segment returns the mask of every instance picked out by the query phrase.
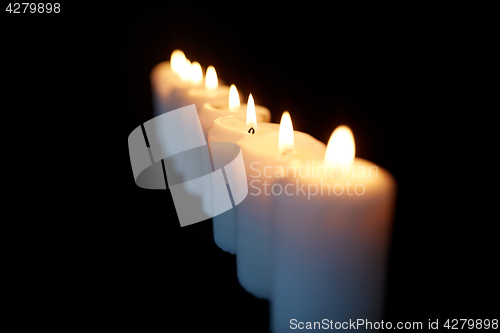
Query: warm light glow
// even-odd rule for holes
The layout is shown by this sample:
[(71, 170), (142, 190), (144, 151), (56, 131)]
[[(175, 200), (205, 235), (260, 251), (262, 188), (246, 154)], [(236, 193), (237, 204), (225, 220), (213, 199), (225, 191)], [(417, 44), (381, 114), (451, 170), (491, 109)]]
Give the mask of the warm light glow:
[(326, 151), (325, 156), (324, 164), (328, 167), (338, 167), (342, 169), (346, 169), (350, 167), (354, 161), (355, 153), (355, 144), (353, 134), (349, 127), (343, 125), (336, 128), (332, 134), (329, 140)]
[(186, 81), (189, 80), (190, 80), (191, 74), (191, 62), (190, 60), (186, 58), (184, 62), (180, 68), (179, 73), (178, 73), (181, 79)]
[(278, 148), (281, 154), (282, 153), (288, 150), (293, 150), (294, 146), (294, 138), (293, 127), (291, 119), (289, 112), (285, 111), (282, 115), (279, 130), (279, 135)]
[(235, 110), (239, 108), (240, 106), (240, 100), (238, 92), (236, 87), (233, 83), (230, 87), (229, 92), (229, 109), (231, 110)]
[(196, 84), (201, 82), (203, 78), (203, 75), (201, 66), (198, 62), (194, 62), (191, 64), (190, 73), (190, 78), (189, 78), (191, 82)]
[[(247, 108), (246, 123), (248, 130), (249, 133), (254, 134), (257, 132), (257, 125), (256, 116), (255, 105), (254, 100), (252, 94), (250, 94), (248, 99)], [(253, 132), (252, 130), (253, 127)]]
[(170, 63), (171, 69), (174, 73), (179, 74), (179, 73), (184, 65), (186, 58), (184, 53), (180, 50), (174, 50), (171, 55)]
[(218, 81), (216, 71), (214, 67), (213, 66), (209, 66), (207, 69), (206, 75), (205, 84), (206, 89), (216, 89), (218, 86)]

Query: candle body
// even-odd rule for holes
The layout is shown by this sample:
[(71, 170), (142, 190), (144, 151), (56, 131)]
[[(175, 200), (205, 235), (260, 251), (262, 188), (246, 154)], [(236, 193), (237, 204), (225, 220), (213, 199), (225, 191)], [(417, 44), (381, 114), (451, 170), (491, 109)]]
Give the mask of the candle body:
[[(209, 153), (199, 120), (198, 114), (193, 104), (158, 116), (144, 123), (150, 147), (158, 147), (160, 156), (169, 157), (164, 159), (164, 164), (168, 181), (170, 185), (183, 183), (187, 192), (191, 195), (196, 196), (201, 196), (202, 192), (200, 187), (189, 181), (210, 173), (211, 169)], [(186, 151), (182, 148), (187, 146)], [(211, 189), (207, 186), (205, 190)]]
[(151, 72), (150, 78), (152, 87), (153, 97), (154, 117), (164, 113), (193, 103), (186, 103), (185, 95), (190, 88), (203, 87), (203, 82), (195, 84), (187, 80), (182, 80), (179, 75), (171, 71), (170, 62), (166, 61), (156, 65)]
[(278, 132), (270, 133), (264, 136), (243, 139), (237, 142), (241, 148), (244, 159), (249, 191), (247, 198), (236, 207), (237, 271), (238, 280), (245, 290), (259, 298), (270, 299), (272, 286), (271, 281), (273, 269), (272, 264), (272, 257), (274, 213), (274, 199), (276, 195), (286, 195), (280, 185), (275, 182), (281, 177), (286, 177), (287, 172), (292, 168), (299, 168), (312, 161), (318, 161), (323, 158), (326, 148), (325, 144), (302, 132), (294, 131), (295, 147), (292, 153), (282, 154), (278, 153)]
[[(253, 136), (247, 132), (246, 120), (235, 116), (226, 116), (216, 119), (207, 131), (207, 139), (209, 146), (213, 142), (228, 142), (235, 143), (247, 136)], [(223, 250), (232, 254), (236, 254), (236, 210), (232, 209), (213, 217), (213, 224), (214, 240), (217, 246)], [(258, 123), (258, 130), (255, 135), (263, 135), (272, 132), (277, 132), (279, 129), (279, 125), (270, 123)], [(242, 151), (244, 162), (246, 159)], [(225, 159), (222, 156), (221, 160)]]
[(186, 103), (191, 104), (195, 104), (199, 114), (202, 109), (203, 105), (207, 102), (214, 105), (220, 105), (228, 102), (229, 98), (229, 86), (224, 85), (220, 85), (213, 89), (207, 89), (204, 87), (196, 87), (190, 88), (186, 90), (177, 90), (172, 93), (171, 96), (174, 100), (180, 100)]
[[(207, 102), (211, 101), (218, 104), (222, 101), (228, 101), (229, 95), (229, 87), (223, 85), (211, 90), (205, 88), (202, 80), (198, 83), (194, 83), (188, 80), (184, 80), (177, 74), (173, 72), (170, 66), (170, 62), (166, 61), (159, 64), (154, 67), (151, 73), (151, 81), (153, 94), (154, 116), (156, 116), (194, 104), (198, 115), (202, 105)], [(194, 151), (193, 154), (184, 153), (165, 161), (172, 172), (178, 177), (185, 180), (191, 180), (195, 175), (206, 174), (207, 170), (211, 170), (209, 159), (204, 156), (200, 159)], [(189, 194), (197, 196), (201, 196), (200, 188), (191, 187), (192, 183), (186, 183), (186, 189)], [(156, 131), (150, 135), (152, 140), (164, 140), (165, 133)], [(192, 124), (192, 128), (197, 128), (200, 122), (198, 117), (189, 119)], [(198, 135), (190, 130), (187, 135)], [(185, 129), (179, 128), (176, 131), (183, 133)], [(179, 139), (185, 134), (175, 134)]]
[[(271, 303), (271, 328), (274, 333), (292, 331), (290, 323), (291, 318), (305, 322), (321, 322), (325, 318), (334, 323), (362, 319), (374, 322), (382, 319), (383, 302), (386, 266), (395, 200), (396, 184), (392, 176), (384, 169), (377, 167), (377, 174), (371, 162), (356, 158), (353, 166), (356, 176), (340, 177), (336, 178), (311, 176), (312, 171), (305, 177), (290, 178), (280, 180), (284, 186), (292, 183), (293, 188), (303, 186), (305, 192), (292, 196), (280, 196), (275, 198), (275, 234), (273, 288)], [(368, 177), (359, 177), (362, 168), (373, 171)]]
[[(208, 130), (213, 123), (216, 119), (225, 116), (232, 116), (244, 119), (246, 119), (247, 104), (243, 104), (235, 110), (230, 110), (228, 105), (228, 101), (225, 101), (225, 103), (218, 104), (212, 103), (205, 103), (200, 110), (199, 113), (200, 120), (204, 134), (207, 138)], [(263, 106), (255, 105), (256, 117), (258, 124), (263, 123), (269, 123), (270, 121), (271, 115), (269, 110)]]

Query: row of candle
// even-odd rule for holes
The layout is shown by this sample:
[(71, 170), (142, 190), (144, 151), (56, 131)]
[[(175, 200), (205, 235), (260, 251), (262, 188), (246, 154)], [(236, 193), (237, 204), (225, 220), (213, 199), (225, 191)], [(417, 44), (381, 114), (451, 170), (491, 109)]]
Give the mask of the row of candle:
[(236, 255), (238, 280), (244, 289), (257, 297), (269, 300), (271, 305), (271, 326), (273, 333), (291, 330), (290, 320), (314, 322), (329, 318), (335, 321), (362, 319), (380, 320), (382, 310), (386, 260), (394, 208), (396, 184), (389, 172), (371, 162), (355, 157), (354, 137), (348, 127), (340, 126), (333, 132), (327, 145), (307, 134), (293, 130), (290, 114), (284, 111), (280, 124), (270, 123), (270, 112), (266, 107), (256, 105), (250, 93), (247, 105), (241, 105), (236, 86), (219, 85), (214, 66), (207, 67), (204, 85), (202, 68), (199, 63), (189, 61), (182, 51), (177, 50), (172, 53), (170, 62), (161, 63), (154, 68), (151, 75), (156, 116), (192, 103), (196, 105), (204, 134), (209, 144), (216, 142), (231, 142), (240, 145), (248, 180), (249, 194), (238, 206), (213, 218), (214, 241), (221, 249)]

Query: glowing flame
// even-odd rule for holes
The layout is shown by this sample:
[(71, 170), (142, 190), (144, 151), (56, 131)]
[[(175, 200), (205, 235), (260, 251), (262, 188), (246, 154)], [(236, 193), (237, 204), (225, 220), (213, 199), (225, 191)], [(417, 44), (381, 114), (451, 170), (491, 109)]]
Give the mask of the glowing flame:
[(171, 69), (174, 73), (179, 74), (186, 60), (185, 54), (180, 50), (174, 50), (171, 55), (170, 63)]
[(179, 73), (178, 73), (181, 79), (186, 81), (190, 79), (191, 75), (191, 62), (190, 60), (186, 58), (184, 62), (180, 68)]
[(352, 164), (354, 160), (355, 154), (355, 144), (353, 134), (349, 127), (343, 125), (336, 128), (332, 134), (329, 140), (326, 151), (325, 156), (324, 162), (327, 167), (338, 167), (342, 169), (348, 169)]
[(282, 115), (279, 129), (279, 133), (278, 150), (282, 153), (288, 150), (293, 150), (294, 146), (294, 138), (293, 127), (291, 119), (289, 112), (285, 111)]
[(240, 100), (238, 92), (236, 87), (233, 83), (230, 87), (229, 92), (229, 109), (232, 110), (238, 109), (240, 106)]
[(250, 94), (248, 100), (247, 107), (246, 124), (248, 129), (248, 133), (254, 134), (257, 130), (257, 125), (256, 116), (255, 105), (254, 100), (252, 94)]
[(214, 67), (212, 66), (208, 66), (206, 74), (205, 87), (210, 90), (215, 89), (218, 87), (218, 81), (216, 71)]
[(190, 78), (189, 78), (191, 82), (196, 84), (201, 82), (203, 78), (203, 75), (201, 66), (198, 62), (194, 62), (191, 64), (190, 73)]

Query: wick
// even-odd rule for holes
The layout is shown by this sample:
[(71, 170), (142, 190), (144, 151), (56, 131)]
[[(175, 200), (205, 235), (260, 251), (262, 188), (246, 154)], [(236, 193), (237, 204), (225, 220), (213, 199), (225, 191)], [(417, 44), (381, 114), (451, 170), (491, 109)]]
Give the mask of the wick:
[(255, 130), (252, 126), (248, 131), (248, 133), (253, 134), (255, 134)]

